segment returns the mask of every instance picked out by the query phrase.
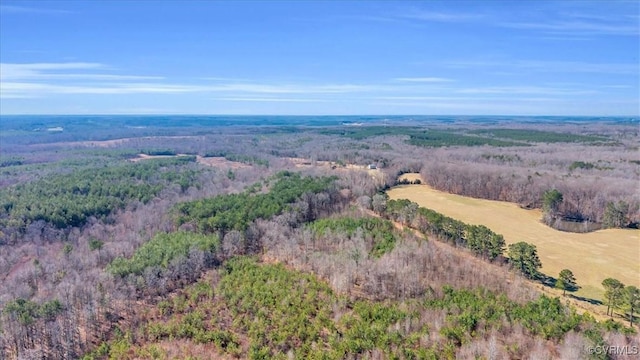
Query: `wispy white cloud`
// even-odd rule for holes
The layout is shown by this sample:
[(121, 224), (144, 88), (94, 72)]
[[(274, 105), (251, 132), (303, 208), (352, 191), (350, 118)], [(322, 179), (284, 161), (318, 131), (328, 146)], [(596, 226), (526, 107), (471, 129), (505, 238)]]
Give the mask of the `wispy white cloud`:
[(453, 23), (464, 22), (481, 19), (485, 15), (474, 13), (452, 12), (433, 11), (420, 9), (413, 9), (397, 15), (398, 17), (407, 19), (432, 22), (442, 22)]
[(68, 63), (30, 63), (26, 64), (6, 63), (0, 63), (0, 80), (22, 79), (28, 77), (35, 78), (35, 77), (47, 75), (49, 71), (85, 70), (90, 69), (100, 69), (105, 67), (104, 65), (97, 63), (73, 62)]
[(383, 100), (406, 101), (425, 101), (438, 100), (442, 100), (461, 99), (460, 97), (440, 96), (379, 96), (374, 98), (379, 100)]
[(466, 94), (505, 94), (520, 95), (524, 94), (557, 95), (571, 96), (574, 95), (587, 95), (598, 94), (597, 90), (570, 88), (535, 86), (491, 86), (487, 87), (464, 88), (456, 91), (459, 93)]
[[(146, 93), (184, 93), (195, 92), (204, 93), (209, 92), (213, 93), (244, 94), (290, 95), (295, 94), (340, 94), (371, 91), (371, 87), (367, 86), (347, 85), (278, 85), (256, 84), (229, 84), (207, 85), (150, 83), (139, 82), (133, 83), (112, 82), (96, 84), (92, 83), (82, 84), (66, 84), (62, 85), (36, 82), (7, 82), (3, 81), (0, 85), (0, 97), (7, 98), (41, 97), (46, 95), (65, 94), (123, 94)], [(259, 98), (265, 101), (271, 98)], [(242, 98), (237, 96), (236, 100)]]
[(421, 101), (388, 101), (371, 103), (370, 106), (377, 106), (388, 109), (411, 109), (403, 111), (437, 114), (463, 114), (486, 115), (508, 114), (511, 115), (536, 115), (547, 114), (570, 115), (588, 115), (593, 114), (586, 110), (583, 102), (577, 103), (562, 101), (558, 99), (551, 102), (544, 101), (544, 106), (534, 98), (529, 98), (511, 99), (507, 98), (505, 99), (495, 99), (491, 101), (484, 101), (481, 99), (461, 101), (456, 99), (429, 102)]
[(410, 24), (431, 23), (461, 23), (465, 22), (476, 21), (485, 17), (482, 14), (466, 12), (438, 11), (413, 7), (407, 8), (398, 8), (397, 10), (383, 13), (371, 14), (344, 15), (337, 18), (340, 20), (357, 21), (366, 21), (384, 23)]
[(542, 72), (577, 73), (625, 74), (639, 74), (640, 70), (637, 64), (625, 63), (595, 63), (575, 61), (553, 61), (531, 60), (459, 60), (455, 61), (448, 61), (445, 66), (455, 68), (478, 68), (485, 67), (498, 68), (502, 70), (509, 69), (520, 69), (529, 71)]
[(210, 81), (230, 82), (251, 82), (251, 80), (246, 78), (223, 77), (202, 77), (201, 80)]
[(73, 63), (34, 63), (26, 64), (0, 63), (0, 81), (25, 81), (58, 80), (81, 81), (110, 81), (153, 80), (160, 80), (164, 77), (153, 76), (123, 75), (98, 73), (74, 72), (75, 71), (100, 71), (109, 70), (109, 67), (99, 63), (71, 62)]
[[(111, 108), (107, 114), (150, 114), (148, 115), (157, 114), (174, 114), (180, 112), (173, 109), (167, 108), (143, 107), (129, 107), (125, 108)], [(134, 128), (136, 127), (131, 127)]]
[(638, 8), (633, 6), (633, 2), (612, 4), (611, 8), (606, 13), (595, 12), (591, 9), (584, 9), (579, 6), (573, 6), (572, 2), (565, 3), (567, 10), (558, 12), (557, 6), (550, 10), (542, 6), (532, 11), (532, 7), (513, 8), (508, 11), (503, 11), (499, 8), (477, 6), (472, 10), (461, 9), (457, 11), (436, 9), (426, 7), (418, 8), (401, 9), (394, 13), (370, 16), (371, 19), (381, 21), (406, 20), (415, 22), (436, 23), (466, 23), (484, 27), (497, 27), (521, 30), (540, 35), (544, 34), (546, 38), (572, 40), (602, 35), (631, 36), (640, 36), (640, 26), (638, 22)]
[(611, 85), (604, 85), (600, 86), (603, 88), (610, 89), (629, 89), (633, 87), (630, 85), (617, 84), (613, 84)]
[(162, 77), (152, 76), (126, 75), (103, 73), (113, 69), (101, 63), (81, 62), (69, 62), (65, 63), (4, 63), (0, 64), (0, 98), (30, 98), (61, 94), (123, 94), (146, 93), (178, 93), (198, 91), (197, 87), (186, 85), (179, 85), (149, 82), (151, 80), (162, 80)]
[[(562, 111), (561, 104), (585, 103), (605, 94), (635, 87), (623, 79), (612, 79), (607, 85), (587, 83), (561, 79), (527, 83), (493, 82), (494, 86), (484, 86), (446, 77), (416, 75), (376, 80), (372, 78), (368, 83), (350, 82), (324, 82), (317, 80), (278, 81), (237, 77), (175, 78), (122, 73), (121, 69), (106, 64), (90, 62), (71, 62), (67, 63), (0, 64), (0, 96), (5, 104), (12, 104), (8, 99), (47, 98), (62, 99), (83, 99), (86, 95), (110, 97), (107, 102), (118, 105), (120, 95), (138, 99), (153, 99), (153, 102), (140, 102), (141, 109), (145, 107), (152, 109), (162, 95), (161, 105), (172, 106), (186, 99), (197, 106), (202, 102), (215, 103), (217, 107), (239, 108), (239, 112), (261, 109), (296, 109), (301, 113), (308, 109), (339, 109), (341, 104), (364, 106), (370, 102), (376, 106), (371, 108), (384, 112), (386, 105), (401, 112), (403, 108), (437, 113), (439, 109), (450, 109), (453, 113), (457, 109), (517, 109), (548, 109), (553, 106)], [(460, 61), (449, 65), (466, 68), (487, 67), (485, 73), (505, 67), (515, 73), (523, 72), (572, 70), (599, 73), (634, 74), (630, 64), (597, 64), (570, 62), (553, 62), (525, 60), (512, 62), (502, 61)], [(631, 101), (620, 105), (630, 107), (635, 103)]]
[(437, 83), (448, 82), (452, 82), (455, 80), (451, 79), (438, 77), (403, 77), (399, 78), (396, 78), (393, 80), (401, 82), (418, 83)]
[(399, 102), (403, 101), (412, 102), (421, 101), (422, 103), (427, 102), (439, 102), (443, 101), (454, 102), (485, 101), (510, 101), (514, 100), (518, 101), (537, 102), (557, 101), (561, 101), (560, 99), (551, 97), (514, 97), (504, 96), (502, 97), (490, 96), (420, 96), (382, 96), (375, 99), (386, 100)]
[(76, 62), (74, 63), (34, 63), (26, 64), (0, 63), (0, 80), (4, 81), (17, 80), (27, 80), (31, 81), (57, 79), (58, 80), (104, 80), (108, 81), (139, 80), (159, 80), (163, 77), (151, 76), (125, 75), (121, 75), (94, 73), (84, 73), (68, 72), (78, 70), (84, 71), (99, 70), (107, 70), (110, 68), (100, 63), (90, 63)]
[(225, 84), (215, 84), (204, 87), (210, 91), (217, 91), (240, 92), (266, 94), (334, 94), (372, 91), (380, 87), (373, 85), (341, 84), (322, 84), (318, 85), (308, 84), (273, 84), (251, 83), (227, 83)]
[(0, 97), (5, 98), (27, 98), (40, 97), (48, 95), (67, 94), (124, 94), (147, 93), (182, 93), (202, 91), (203, 88), (196, 86), (163, 84), (141, 83), (118, 83), (98, 85), (59, 85), (40, 83), (16, 82), (0, 82)]
[(561, 38), (575, 39), (586, 38), (592, 38), (596, 36), (640, 36), (640, 25), (637, 15), (640, 8), (637, 1), (615, 1), (605, 4), (600, 4), (585, 2), (562, 2), (551, 7), (541, 6), (538, 11), (531, 11), (507, 18), (503, 16), (495, 22), (496, 26), (526, 31), (536, 34), (552, 35)]
[(73, 13), (72, 11), (59, 9), (44, 8), (34, 7), (21, 6), (11, 5), (6, 5), (2, 4), (0, 7), (0, 13), (11, 14), (68, 14)]
[[(234, 98), (238, 99), (245, 98), (254, 101), (274, 101), (274, 97), (246, 96), (238, 96), (238, 94), (279, 95), (320, 94), (324, 95), (368, 92), (382, 90), (385, 86), (365, 84), (337, 83), (314, 84), (310, 83), (271, 83), (252, 81), (245, 79), (215, 78), (200, 79), (197, 84), (171, 81), (165, 77), (106, 73), (115, 69), (101, 63), (74, 62), (70, 63), (40, 63), (24, 64), (4, 63), (0, 64), (0, 98), (11, 98), (42, 97), (47, 95), (64, 94), (114, 94), (159, 93), (181, 93), (196, 92), (225, 93), (229, 99)], [(293, 98), (281, 101), (298, 101)]]
[(214, 100), (230, 101), (239, 102), (326, 102), (326, 100), (319, 99), (297, 98), (283, 98), (279, 97), (275, 98), (261, 97), (221, 97)]
[(581, 21), (576, 20), (572, 21), (561, 21), (539, 22), (507, 22), (499, 23), (498, 26), (510, 28), (519, 29), (537, 30), (552, 34), (558, 34), (586, 36), (593, 35), (613, 35), (636, 36), (640, 36), (640, 30), (637, 25), (620, 23), (607, 23), (591, 21)]

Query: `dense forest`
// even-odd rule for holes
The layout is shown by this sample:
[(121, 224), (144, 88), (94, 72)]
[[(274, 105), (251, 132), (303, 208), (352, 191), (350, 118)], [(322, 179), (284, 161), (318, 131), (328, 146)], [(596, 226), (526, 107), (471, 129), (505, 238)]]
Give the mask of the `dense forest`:
[[(81, 119), (23, 119), (4, 121), (0, 163), (0, 359), (302, 358), (485, 359), (630, 359), (638, 355), (638, 284), (623, 284), (615, 279), (603, 279), (604, 298), (591, 300), (601, 304), (602, 313), (590, 314), (565, 301), (576, 286), (570, 272), (543, 274), (536, 247), (525, 240), (510, 244), (492, 228), (463, 222), (407, 200), (390, 200), (384, 191), (397, 184), (400, 173), (421, 173), (421, 183), (452, 193), (517, 203), (523, 207), (543, 209), (542, 223), (565, 230), (592, 231), (602, 228), (634, 228), (640, 223), (638, 125), (615, 119), (578, 122), (460, 119), (453, 121), (399, 119), (394, 127), (385, 119), (366, 119), (364, 125), (352, 126), (349, 118), (303, 119), (282, 124), (268, 117), (263, 125), (231, 119), (213, 126), (202, 118), (174, 122), (164, 119), (138, 126), (149, 119), (129, 119), (128, 130), (116, 119), (113, 126), (93, 129)], [(64, 126), (64, 132), (27, 134), (31, 127)], [(629, 354), (589, 350), (608, 346), (629, 350)], [(539, 289), (554, 286), (563, 291), (551, 295)]]

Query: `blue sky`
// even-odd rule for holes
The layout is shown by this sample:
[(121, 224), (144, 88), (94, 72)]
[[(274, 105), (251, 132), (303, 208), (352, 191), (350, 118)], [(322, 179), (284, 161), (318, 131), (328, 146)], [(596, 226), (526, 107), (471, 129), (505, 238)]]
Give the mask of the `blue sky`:
[(0, 114), (264, 114), (321, 115), (325, 114), (562, 115), (640, 115), (640, 4), (636, 1), (431, 1), (420, 2), (256, 1), (21, 1), (1, 0), (0, 5)]

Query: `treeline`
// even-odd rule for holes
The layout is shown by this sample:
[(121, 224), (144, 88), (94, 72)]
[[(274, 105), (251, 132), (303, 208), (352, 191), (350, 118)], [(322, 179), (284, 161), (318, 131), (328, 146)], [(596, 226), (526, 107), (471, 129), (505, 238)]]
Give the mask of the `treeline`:
[(389, 200), (383, 205), (378, 205), (373, 208), (384, 216), (395, 221), (398, 221), (411, 226), (426, 234), (433, 234), (438, 238), (456, 246), (466, 247), (477, 256), (491, 260), (493, 260), (502, 255), (505, 249), (505, 242), (503, 236), (494, 232), (485, 226), (481, 225), (470, 225), (463, 222), (446, 216), (428, 208), (420, 207), (415, 203), (405, 199), (399, 200)]
[[(372, 203), (373, 209), (385, 217), (412, 227), (425, 234), (435, 235), (437, 239), (459, 247), (467, 248), (475, 255), (489, 261), (504, 259), (505, 243), (504, 237), (483, 225), (471, 225), (444, 215), (430, 209), (421, 207), (416, 203), (406, 199), (394, 200), (388, 200), (387, 194), (374, 196)], [(537, 249), (535, 245), (524, 242), (519, 242), (508, 245), (507, 258), (514, 269), (519, 270), (522, 275), (529, 279), (538, 280), (544, 276), (538, 270), (543, 266), (537, 254)]]
[[(586, 347), (607, 345), (603, 336), (609, 331), (631, 332), (613, 321), (598, 323), (588, 314), (579, 315), (563, 306), (559, 299), (544, 296), (525, 303), (517, 303), (485, 289), (460, 290), (444, 285), (441, 295), (430, 293), (421, 299), (381, 302), (359, 299), (351, 299), (338, 295), (313, 275), (291, 270), (282, 265), (261, 264), (250, 258), (237, 258), (227, 261), (214, 280), (201, 281), (188, 287), (175, 296), (158, 303), (136, 332), (128, 332), (105, 344), (84, 359), (109, 357), (120, 359), (168, 357), (168, 349), (177, 342), (193, 345), (184, 347), (180, 355), (186, 357), (213, 357), (212, 351), (220, 355), (254, 359), (288, 359), (402, 358), (415, 359), (468, 358), (523, 358), (528, 355), (538, 358), (566, 357), (572, 351), (581, 358), (606, 359), (600, 354), (588, 354)], [(534, 345), (547, 342), (544, 347)], [(158, 346), (160, 342), (168, 346)]]
[(31, 301), (19, 298), (6, 304), (2, 311), (13, 319), (24, 325), (31, 325), (39, 319), (51, 320), (64, 309), (60, 301), (56, 299), (42, 304), (41, 305)]
[(215, 235), (204, 235), (180, 231), (178, 232), (157, 234), (150, 240), (137, 249), (131, 257), (117, 257), (107, 266), (106, 271), (112, 274), (119, 280), (123, 280), (135, 289), (137, 297), (162, 295), (193, 282), (197, 280), (203, 272), (219, 264), (222, 255), (219, 238)]
[[(577, 178), (559, 178), (521, 167), (508, 172), (495, 166), (455, 165), (429, 162), (421, 171), (421, 175), (426, 183), (436, 189), (450, 193), (485, 199), (513, 202), (527, 208), (544, 208), (544, 193), (554, 189), (563, 195), (554, 210), (554, 215), (546, 219), (547, 223), (555, 227), (562, 227), (562, 223), (555, 224), (558, 219), (571, 221), (577, 224), (582, 223), (587, 231), (593, 230), (593, 224), (602, 224), (606, 227), (625, 227), (635, 223), (640, 223), (640, 201), (635, 194), (627, 194), (627, 189), (619, 186), (627, 183), (618, 183), (596, 178), (586, 182)], [(615, 213), (615, 219), (623, 219), (616, 225), (612, 224), (611, 217)]]
[[(551, 189), (544, 192), (542, 195), (543, 222), (550, 226), (560, 230), (566, 230), (567, 224), (563, 221), (570, 220), (580, 220), (584, 221), (580, 214), (567, 214), (564, 195), (556, 189)], [(607, 202), (606, 206), (599, 225), (596, 229), (600, 226), (604, 228), (623, 228), (632, 226), (637, 226), (638, 224), (631, 224), (627, 215), (630, 209), (629, 203), (620, 199), (617, 203), (613, 202)], [(582, 226), (588, 230), (592, 230), (588, 227)], [(578, 218), (573, 217), (568, 217), (572, 215)]]
[(174, 156), (178, 154), (175, 150), (168, 148), (164, 149), (154, 148), (152, 149), (144, 149), (140, 150), (140, 153), (143, 154), (151, 156)]
[(604, 299), (607, 305), (607, 315), (613, 316), (616, 309), (625, 311), (625, 315), (629, 320), (629, 326), (632, 326), (635, 318), (640, 311), (640, 289), (632, 285), (625, 286), (623, 283), (616, 279), (612, 278), (608, 278), (602, 281), (602, 284), (605, 289)]
[[(426, 234), (434, 234), (437, 239), (445, 241), (453, 245), (467, 248), (477, 256), (491, 261), (504, 256), (505, 244), (504, 237), (481, 225), (470, 225), (446, 216), (427, 208), (420, 207), (415, 203), (405, 199), (399, 200), (387, 200), (385, 195), (376, 195), (372, 202), (374, 209), (387, 218), (402, 222)], [(609, 278), (602, 281), (605, 289), (605, 299), (608, 307), (607, 312), (613, 316), (613, 309), (623, 309), (631, 327), (634, 320), (634, 313), (638, 313), (640, 309), (640, 291), (634, 286), (625, 286), (618, 280)], [(535, 245), (522, 241), (508, 245), (507, 256), (510, 265), (528, 279), (535, 280), (548, 281), (547, 277), (538, 270), (543, 266), (537, 254), (537, 249)], [(569, 269), (561, 270), (559, 277), (555, 282), (556, 287), (565, 290), (575, 290), (577, 286), (576, 281)], [(557, 195), (547, 194), (547, 199), (557, 199)]]
[(63, 304), (57, 299), (40, 304), (19, 298), (6, 304), (0, 311), (0, 356), (4, 357), (10, 354), (20, 354), (22, 349), (36, 348), (41, 349), (37, 352), (27, 353), (33, 358), (55, 358), (63, 354), (71, 357), (75, 354), (77, 330), (69, 325), (69, 317), (59, 317), (65, 310)]
[(325, 130), (320, 131), (322, 134), (333, 135), (340, 135), (357, 140), (363, 140), (370, 137), (379, 136), (397, 136), (401, 135), (408, 136), (407, 144), (424, 147), (464, 146), (478, 146), (482, 145), (499, 146), (526, 146), (526, 144), (510, 141), (500, 140), (474, 135), (470, 136), (464, 134), (460, 131), (435, 130), (413, 127), (397, 127), (374, 126), (370, 127), (356, 127), (347, 129)]
[(145, 203), (158, 195), (160, 191), (171, 184), (176, 184), (183, 191), (196, 183), (199, 171), (185, 166), (194, 161), (194, 156), (168, 159), (155, 159), (139, 163), (113, 164), (103, 167), (86, 167), (70, 173), (51, 175), (39, 180), (6, 188), (0, 190), (0, 226), (4, 227), (0, 239), (0, 243), (16, 242), (29, 225), (35, 222), (42, 221), (57, 228), (80, 227), (91, 217), (104, 219), (114, 211), (122, 208), (134, 201)]
[(471, 135), (466, 135), (463, 131), (457, 130), (443, 130), (429, 129), (414, 127), (399, 127), (371, 126), (369, 127), (356, 127), (336, 129), (321, 130), (320, 133), (327, 135), (339, 135), (356, 140), (364, 140), (371, 137), (380, 136), (408, 136), (407, 144), (423, 147), (467, 146), (479, 146), (486, 145), (499, 147), (512, 146), (527, 146), (527, 143), (492, 138), (486, 136), (482, 133), (475, 133)]
[(367, 138), (379, 136), (400, 135), (409, 135), (413, 133), (421, 131), (421, 129), (417, 127), (377, 126), (368, 126), (346, 127), (340, 127), (342, 128), (326, 129), (319, 130), (318, 133), (326, 135), (337, 135), (347, 137), (356, 140), (362, 140)]
[[(168, 233), (160, 233), (137, 249), (131, 257), (117, 257), (107, 266), (107, 271), (119, 278), (123, 279), (136, 288), (139, 294), (163, 294), (182, 285), (192, 282), (205, 270), (236, 254), (254, 254), (259, 252), (261, 247), (260, 236), (255, 229), (248, 230), (257, 219), (268, 220), (285, 212), (293, 213), (300, 222), (312, 221), (321, 207), (330, 205), (330, 195), (320, 196), (324, 203), (320, 203), (315, 195), (333, 189), (335, 178), (302, 177), (299, 173), (281, 172), (267, 182), (269, 192), (262, 192), (262, 183), (256, 183), (239, 194), (228, 194), (190, 202), (180, 203), (174, 207), (176, 226), (186, 230), (195, 230), (199, 232), (183, 231)], [(303, 207), (294, 205), (302, 200), (306, 200)]]
[(512, 141), (494, 139), (480, 136), (471, 136), (453, 132), (434, 130), (428, 130), (421, 133), (415, 134), (411, 134), (407, 142), (408, 144), (417, 146), (426, 147), (462, 146), (481, 146), (486, 145), (498, 147), (517, 146), (527, 146), (527, 144), (520, 143)]
[[(50, 318), (36, 321), (31, 324), (24, 324), (11, 312), (6, 312), (0, 319), (0, 355), (12, 357), (34, 356), (48, 358), (77, 358), (80, 352), (92, 346), (92, 341), (118, 336), (117, 324), (122, 325), (123, 318), (127, 326), (134, 326), (140, 317), (133, 312), (137, 301), (164, 296), (171, 292), (194, 282), (206, 271), (211, 269), (235, 254), (255, 254), (260, 252), (262, 238), (260, 226), (250, 223), (257, 220), (268, 224), (272, 221), (283, 221), (290, 226), (295, 226), (330, 211), (335, 207), (341, 208), (344, 201), (338, 191), (333, 177), (304, 177), (298, 173), (282, 172), (261, 184), (255, 184), (246, 190), (246, 202), (220, 211), (227, 212), (238, 212), (251, 217), (245, 232), (238, 231), (245, 225), (230, 224), (228, 228), (217, 226), (213, 234), (182, 231), (165, 233), (159, 232), (128, 256), (112, 257), (113, 251), (105, 251), (105, 242), (91, 237), (85, 245), (99, 260), (108, 262), (105, 272), (114, 276), (105, 276), (92, 267), (92, 283), (85, 286), (71, 284), (72, 293), (66, 295), (61, 312)], [(28, 278), (33, 290), (37, 290), (45, 272), (38, 261), (34, 261), (36, 271)], [(43, 348), (43, 335), (47, 326), (53, 326), (57, 336), (66, 336), (66, 339), (55, 338), (50, 348)], [(74, 247), (67, 243), (61, 250), (62, 262), (74, 256)], [(62, 270), (46, 276), (66, 283), (66, 272)], [(225, 204), (229, 204), (228, 194), (209, 199), (213, 205), (222, 199)], [(32, 336), (23, 342), (18, 339), (28, 332)], [(218, 238), (221, 229), (227, 231), (226, 235)], [(59, 326), (65, 325), (69, 330), (61, 331)], [(258, 206), (257, 211), (253, 212), (252, 206)]]
[(573, 133), (524, 129), (483, 129), (466, 132), (460, 129), (452, 130), (429, 129), (407, 126), (401, 127), (371, 126), (321, 130), (319, 133), (327, 135), (339, 135), (357, 140), (362, 140), (377, 136), (391, 136), (406, 135), (410, 136), (408, 143), (412, 145), (428, 147), (455, 146), (473, 146), (486, 145), (499, 147), (510, 146), (527, 146), (526, 142), (541, 143), (569, 143), (573, 142), (584, 143), (601, 143), (609, 141), (607, 137), (601, 136), (585, 135)]
[(460, 344), (469, 340), (467, 337), (480, 327), (488, 328), (499, 327), (506, 317), (511, 322), (521, 324), (529, 333), (540, 336), (546, 340), (559, 340), (569, 331), (582, 332), (595, 345), (601, 346), (605, 344), (602, 335), (604, 331), (614, 330), (630, 334), (634, 333), (633, 328), (626, 328), (620, 323), (614, 321), (596, 322), (594, 318), (587, 313), (580, 315), (576, 313), (575, 309), (570, 309), (563, 305), (558, 297), (553, 298), (543, 295), (536, 300), (520, 304), (507, 299), (504, 295), (495, 294), (484, 289), (468, 290), (459, 290), (444, 285), (442, 298), (428, 299), (423, 304), (429, 308), (438, 308), (446, 310), (448, 314), (446, 318), (447, 326), (441, 331), (448, 338), (454, 342)]
[(0, 158), (0, 168), (4, 167), (15, 166), (23, 165), (25, 160), (21, 157), (7, 157), (3, 156), (1, 157)]
[(177, 232), (175, 233), (160, 233), (137, 249), (133, 256), (130, 258), (119, 257), (113, 260), (107, 268), (107, 271), (119, 277), (125, 277), (131, 274), (140, 275), (148, 269), (153, 267), (166, 268), (175, 260), (181, 258), (186, 257), (191, 249), (195, 248), (208, 253), (215, 253), (219, 245), (219, 241), (216, 236), (210, 235), (203, 235), (185, 232)]
[(487, 135), (498, 138), (519, 141), (542, 143), (568, 143), (573, 142), (592, 143), (608, 141), (609, 139), (603, 136), (584, 135), (580, 134), (561, 132), (545, 131), (529, 129), (484, 129), (472, 131), (472, 133), (487, 136)]
[[(390, 221), (382, 219), (366, 217), (358, 218), (340, 216), (342, 217), (319, 219), (309, 224), (308, 228), (312, 230), (317, 236), (332, 236), (337, 233), (345, 235), (350, 238), (356, 237), (361, 241), (365, 241), (370, 257), (378, 258), (394, 249), (396, 243), (402, 239), (401, 235)], [(364, 256), (354, 251), (351, 256), (358, 258)]]
[(223, 157), (229, 161), (239, 162), (254, 165), (258, 165), (262, 166), (269, 167), (269, 161), (260, 157), (251, 155), (233, 153), (225, 151), (207, 151), (202, 157)]
[(290, 208), (292, 203), (305, 194), (316, 194), (325, 193), (326, 197), (321, 197), (311, 203), (307, 202), (307, 208), (298, 213), (307, 221), (312, 220), (317, 212), (314, 207), (324, 207), (332, 203), (329, 193), (335, 192), (333, 185), (336, 178), (332, 177), (315, 178), (311, 177), (302, 177), (299, 173), (285, 172), (276, 174), (267, 193), (260, 193), (262, 187), (259, 183), (251, 187), (242, 193), (223, 195), (212, 198), (183, 203), (176, 206), (176, 222), (178, 226), (185, 224), (193, 225), (200, 231), (206, 233), (219, 232), (222, 236), (230, 230), (245, 231), (250, 223), (257, 219), (268, 219)]

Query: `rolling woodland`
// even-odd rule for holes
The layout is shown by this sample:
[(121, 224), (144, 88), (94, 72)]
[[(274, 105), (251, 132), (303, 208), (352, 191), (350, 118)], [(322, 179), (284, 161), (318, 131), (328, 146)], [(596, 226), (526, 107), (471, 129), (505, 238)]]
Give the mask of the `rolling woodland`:
[[(0, 159), (0, 359), (292, 359), (633, 359), (639, 349), (640, 284), (603, 283), (604, 297), (582, 300), (600, 304), (601, 314), (577, 309), (568, 299), (581, 280), (541, 272), (537, 249), (525, 240), (508, 245), (500, 233), (483, 225), (468, 224), (407, 200), (392, 200), (384, 193), (405, 173), (420, 173), (419, 182), (448, 193), (515, 203), (526, 209), (543, 209), (542, 223), (562, 231), (589, 232), (608, 228), (637, 229), (640, 223), (640, 143), (637, 123), (622, 119), (568, 121), (535, 119), (430, 121), (366, 119), (363, 123), (295, 123), (248, 123), (235, 119), (213, 125), (204, 119), (137, 119), (91, 128), (101, 119), (3, 119)], [(588, 351), (611, 346), (636, 352)], [(62, 133), (42, 131), (46, 127), (64, 126)], [(561, 288), (551, 295), (540, 288)]]

